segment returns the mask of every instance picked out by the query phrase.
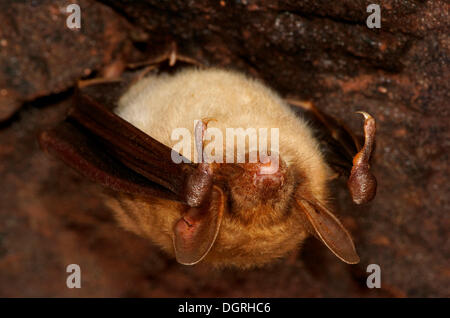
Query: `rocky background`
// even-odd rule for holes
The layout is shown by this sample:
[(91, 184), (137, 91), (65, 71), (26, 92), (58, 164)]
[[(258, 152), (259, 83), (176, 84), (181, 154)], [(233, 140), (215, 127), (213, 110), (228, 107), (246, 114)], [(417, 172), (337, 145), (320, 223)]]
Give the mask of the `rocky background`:
[[(46, 296), (179, 297), (185, 296), (274, 297), (450, 297), (449, 144), (450, 22), (448, 1), (392, 0), (293, 1), (259, 0), (188, 1), (44, 0), (16, 1), (0, 0), (0, 296)], [(353, 266), (342, 263), (314, 239), (309, 239), (301, 253), (264, 268), (250, 271), (212, 270), (201, 265), (190, 267), (179, 265), (149, 242), (119, 228), (100, 198), (101, 187), (86, 180), (40, 150), (37, 141), (37, 133), (62, 121), (73, 97), (73, 88), (78, 80), (119, 74), (125, 64), (146, 60), (167, 51), (175, 42), (180, 54), (195, 58), (205, 64), (241, 70), (260, 78), (284, 95), (311, 101), (324, 112), (340, 119), (354, 131), (361, 131), (362, 121), (353, 111), (362, 109), (372, 114), (378, 122), (377, 146), (372, 167), (379, 183), (376, 200), (363, 208), (352, 205), (343, 180), (333, 183), (340, 218), (353, 235), (362, 263)], [(366, 266), (373, 263), (380, 264), (382, 273), (382, 289), (366, 288)], [(78, 263), (82, 270), (82, 289), (66, 288), (66, 265)], [(81, 30), (71, 30), (66, 27), (66, 6), (77, 2), (81, 8)], [(373, 2), (381, 5), (381, 29), (368, 29), (366, 6)]]

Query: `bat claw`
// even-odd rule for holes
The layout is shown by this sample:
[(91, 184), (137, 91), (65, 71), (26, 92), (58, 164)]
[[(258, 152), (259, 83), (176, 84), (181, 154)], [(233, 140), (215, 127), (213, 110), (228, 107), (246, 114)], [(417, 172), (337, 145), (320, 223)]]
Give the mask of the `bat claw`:
[(375, 176), (371, 173), (369, 164), (375, 141), (376, 126), (375, 119), (369, 114), (363, 111), (355, 112), (361, 114), (365, 117), (364, 126), (364, 132), (365, 140), (364, 145), (360, 151), (356, 155), (353, 159), (353, 166), (347, 184), (353, 200), (356, 204), (361, 204), (369, 202), (375, 197), (377, 184)]
[(357, 111), (354, 113), (361, 114), (364, 116), (365, 120), (372, 119), (373, 117), (369, 114), (367, 112), (361, 111)]
[(196, 151), (198, 156), (199, 164), (197, 168), (188, 179), (186, 189), (188, 189), (186, 193), (186, 201), (190, 207), (197, 207), (204, 203), (212, 188), (214, 165), (204, 158), (203, 149), (204, 137), (207, 127), (208, 122), (214, 119), (203, 119), (196, 122), (194, 130)]

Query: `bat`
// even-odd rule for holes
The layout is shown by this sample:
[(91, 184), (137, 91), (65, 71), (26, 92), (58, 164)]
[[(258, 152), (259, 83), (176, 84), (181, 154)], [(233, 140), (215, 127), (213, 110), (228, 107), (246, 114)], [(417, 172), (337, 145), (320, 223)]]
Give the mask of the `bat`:
[[(354, 202), (358, 204), (369, 202), (376, 194), (376, 180), (370, 171), (369, 163), (375, 140), (375, 120), (363, 111), (365, 139), (364, 146), (359, 150), (351, 141), (351, 136), (323, 114), (315, 110), (325, 130), (337, 132), (333, 137), (319, 139), (311, 125), (274, 91), (259, 81), (233, 71), (217, 69), (188, 69), (172, 74), (151, 74), (128, 85), (121, 81), (89, 85), (80, 89), (77, 100), (67, 119), (56, 128), (42, 133), (39, 139), (43, 149), (53, 154), (88, 178), (114, 190), (114, 194), (105, 201), (124, 228), (152, 241), (182, 264), (193, 265), (201, 261), (218, 267), (231, 266), (246, 268), (266, 264), (284, 256), (296, 249), (308, 236), (313, 235), (341, 260), (350, 264), (359, 263), (359, 257), (349, 233), (330, 209), (328, 202), (330, 195), (328, 184), (334, 170), (349, 172), (348, 186)], [(223, 132), (230, 127), (248, 129), (276, 128), (279, 132), (279, 150), (264, 158), (258, 153), (246, 148), (245, 159), (256, 156), (256, 162), (236, 161), (236, 146), (218, 142), (223, 153), (234, 153), (234, 162), (196, 161), (194, 156), (202, 154), (214, 142), (208, 132), (212, 130)], [(173, 139), (173, 131), (182, 128), (193, 138), (195, 142), (174, 152), (177, 141)], [(334, 154), (340, 153), (344, 159), (326, 161), (327, 153), (323, 149), (324, 140)], [(173, 155), (180, 159), (178, 163), (174, 162)]]

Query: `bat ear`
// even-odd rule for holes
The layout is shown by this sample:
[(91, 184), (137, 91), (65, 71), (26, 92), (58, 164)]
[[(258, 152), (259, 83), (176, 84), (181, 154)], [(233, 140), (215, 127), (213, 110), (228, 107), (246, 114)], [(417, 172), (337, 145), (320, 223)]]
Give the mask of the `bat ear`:
[(193, 265), (201, 261), (208, 253), (212, 247), (217, 237), (220, 227), (225, 207), (225, 196), (222, 190), (218, 186), (213, 186), (211, 192), (209, 200), (205, 200), (205, 204), (203, 204), (199, 207), (191, 207), (183, 217), (175, 224), (174, 231), (174, 243), (175, 255), (178, 262), (185, 265)]
[(349, 264), (355, 264), (359, 263), (360, 259), (355, 249), (355, 247), (350, 235), (340, 222), (327, 208), (317, 201), (313, 203), (307, 200), (302, 199), (298, 199), (297, 202), (312, 228), (313, 234), (317, 237), (339, 258), (343, 261)]

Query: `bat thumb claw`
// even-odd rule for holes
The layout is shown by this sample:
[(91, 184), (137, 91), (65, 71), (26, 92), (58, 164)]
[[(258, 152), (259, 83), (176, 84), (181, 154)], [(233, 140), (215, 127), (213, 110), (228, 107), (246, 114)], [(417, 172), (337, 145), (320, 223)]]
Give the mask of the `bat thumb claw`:
[(355, 112), (361, 114), (365, 117), (364, 126), (364, 132), (365, 140), (364, 145), (360, 151), (356, 155), (353, 159), (353, 166), (347, 184), (353, 200), (357, 204), (361, 204), (369, 202), (375, 197), (377, 184), (375, 176), (370, 171), (370, 167), (369, 163), (374, 146), (375, 140), (376, 126), (375, 119), (369, 114), (363, 111)]
[(354, 113), (361, 114), (364, 116), (365, 120), (371, 119), (373, 118), (369, 113), (362, 111), (357, 111)]

